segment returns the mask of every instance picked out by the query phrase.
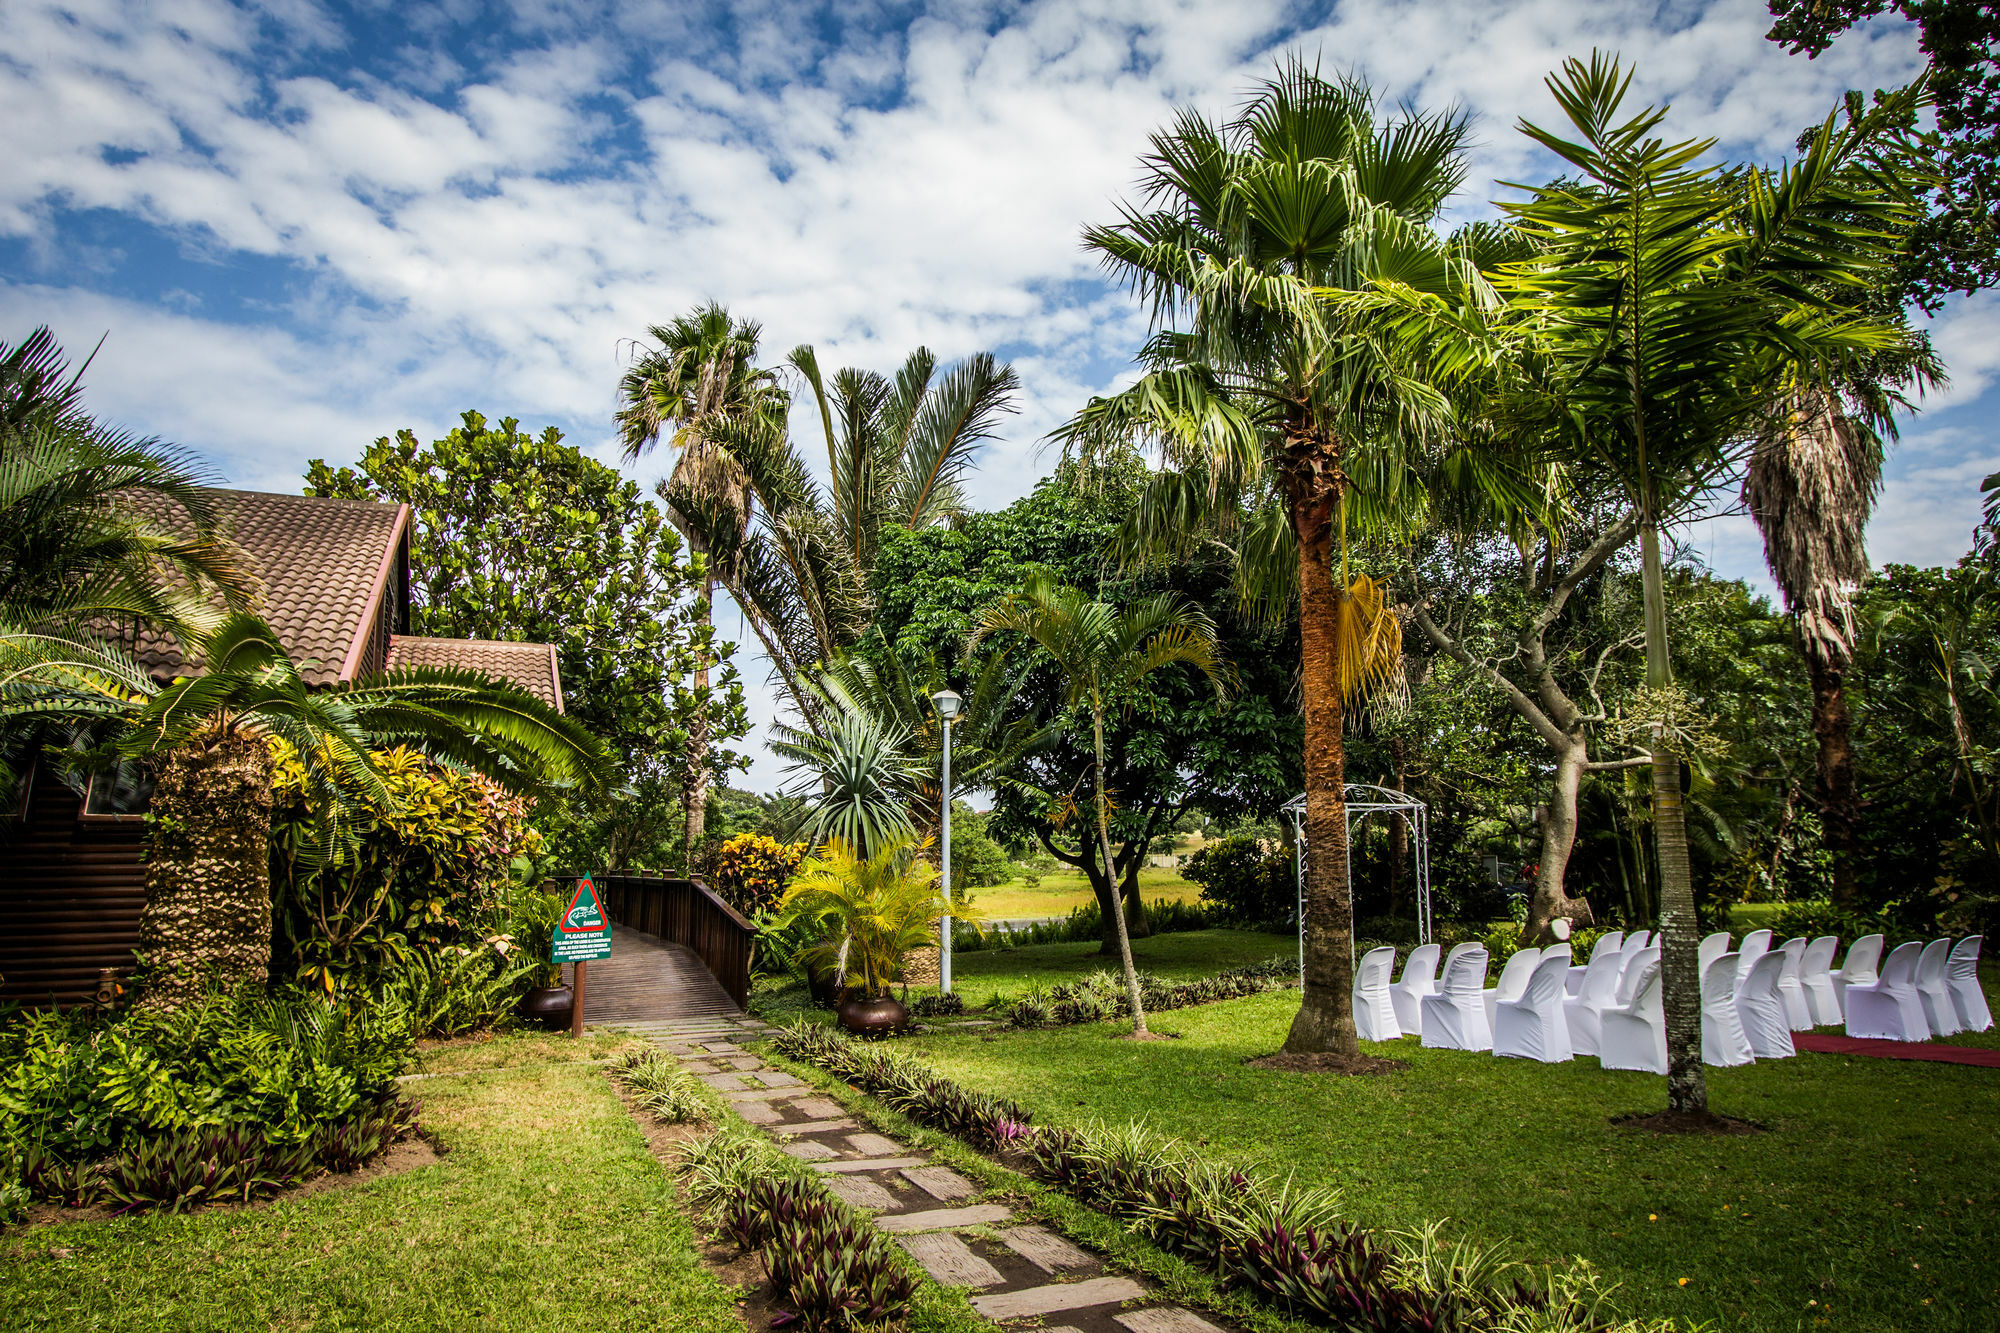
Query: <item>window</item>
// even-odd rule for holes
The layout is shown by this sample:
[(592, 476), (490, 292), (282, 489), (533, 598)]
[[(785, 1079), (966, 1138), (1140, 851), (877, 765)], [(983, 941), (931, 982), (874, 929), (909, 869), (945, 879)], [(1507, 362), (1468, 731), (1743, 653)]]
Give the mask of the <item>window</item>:
[(143, 813), (148, 805), (153, 788), (152, 779), (140, 763), (130, 760), (122, 760), (113, 768), (92, 776), (86, 792), (83, 812), (86, 817), (131, 817)]

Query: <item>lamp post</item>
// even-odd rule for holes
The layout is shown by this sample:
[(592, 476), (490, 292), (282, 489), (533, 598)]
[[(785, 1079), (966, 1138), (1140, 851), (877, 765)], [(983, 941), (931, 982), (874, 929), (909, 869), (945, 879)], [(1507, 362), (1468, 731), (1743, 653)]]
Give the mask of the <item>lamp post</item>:
[(963, 706), (962, 697), (946, 688), (931, 696), (943, 726), (943, 746), (941, 800), (941, 859), (943, 892), (947, 909), (941, 923), (940, 966), (940, 994), (949, 994), (951, 989), (951, 963), (952, 921), (949, 911), (951, 900), (951, 734), (953, 721), (959, 716)]

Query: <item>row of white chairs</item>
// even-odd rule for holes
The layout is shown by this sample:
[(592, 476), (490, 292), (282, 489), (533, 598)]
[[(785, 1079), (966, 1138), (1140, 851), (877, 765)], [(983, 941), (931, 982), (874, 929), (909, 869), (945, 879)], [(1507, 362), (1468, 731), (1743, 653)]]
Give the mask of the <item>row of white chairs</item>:
[[(1381, 947), (1362, 957), (1354, 981), (1353, 1010), (1359, 1036), (1379, 1042), (1416, 1034), (1429, 1047), (1470, 1050), (1556, 1062), (1593, 1054), (1608, 1068), (1667, 1071), (1658, 943), (1649, 931), (1602, 935), (1586, 965), (1575, 965), (1567, 943), (1512, 954), (1495, 986), (1485, 986), (1490, 957), (1479, 943), (1456, 945), (1440, 967), (1440, 946), (1424, 944), (1411, 951), (1400, 980), (1394, 979), (1395, 949)], [(1753, 931), (1733, 953), (1727, 931), (1705, 938), (1699, 950), (1705, 1063), (1731, 1065), (1795, 1055), (1791, 1032), (1845, 1022), (1850, 1035), (1916, 1040), (1963, 1030), (1987, 1031), (1992, 1019), (1976, 976), (1981, 937), (1900, 945), (1877, 972), (1884, 937), (1857, 939), (1840, 970), (1830, 967), (1839, 942), (1832, 936), (1788, 941), (1773, 950), (1770, 931)]]

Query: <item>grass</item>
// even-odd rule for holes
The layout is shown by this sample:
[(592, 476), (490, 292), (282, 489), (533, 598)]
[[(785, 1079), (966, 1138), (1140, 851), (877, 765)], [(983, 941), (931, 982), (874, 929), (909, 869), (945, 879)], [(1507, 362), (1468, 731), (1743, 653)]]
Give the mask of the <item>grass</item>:
[(604, 1055), (614, 1041), (516, 1037), (432, 1049), (410, 1090), (424, 1102), (423, 1122), (447, 1154), (434, 1165), (340, 1189), (282, 1197), (265, 1206), (44, 1225), (0, 1234), (0, 1323), (9, 1329), (311, 1330), (488, 1329), (546, 1333), (591, 1329), (672, 1329), (679, 1333), (741, 1333), (732, 1291), (699, 1265), (692, 1228), (636, 1126), (589, 1057)]
[(1664, 1079), (1603, 1070), (1590, 1058), (1552, 1067), (1470, 1053), (1427, 1051), (1411, 1040), (1364, 1048), (1410, 1061), (1409, 1070), (1381, 1078), (1339, 1078), (1253, 1069), (1244, 1060), (1276, 1050), (1299, 1003), (1293, 991), (1157, 1015), (1152, 1025), (1181, 1039), (1137, 1046), (1117, 1040), (1117, 1025), (912, 1040), (905, 1048), (969, 1085), (1022, 1100), (1042, 1123), (1144, 1120), (1213, 1154), (1342, 1188), (1350, 1211), (1368, 1225), (1405, 1226), (1450, 1217), (1449, 1230), (1532, 1259), (1581, 1253), (1621, 1286), (1616, 1301), (1627, 1313), (1711, 1321), (1724, 1329), (1952, 1330), (1987, 1326), (2000, 1300), (2000, 1191), (1989, 1162), (2000, 1120), (2000, 1070), (1815, 1055), (1708, 1073), (1714, 1108), (1766, 1126), (1757, 1137), (1659, 1137), (1610, 1125), (1612, 1116), (1664, 1109)]
[[(1097, 942), (1078, 942), (954, 953), (953, 964), (954, 990), (963, 996), (968, 1007), (979, 1008), (994, 1003), (1008, 1005), (1025, 992), (1119, 965), (1116, 956), (1104, 957)], [(1135, 964), (1140, 969), (1176, 979), (1202, 976), (1296, 951), (1294, 936), (1217, 929), (1156, 935), (1132, 941)]]
[[(1095, 900), (1082, 872), (1065, 868), (1058, 872), (1042, 874), (1037, 885), (1029, 886), (1018, 878), (1004, 885), (973, 889), (971, 903), (982, 918), (996, 921), (1061, 917)], [(1178, 870), (1164, 867), (1142, 867), (1138, 875), (1142, 896), (1147, 903), (1162, 899), (1179, 902), (1191, 901), (1200, 895), (1200, 887), (1182, 878)]]

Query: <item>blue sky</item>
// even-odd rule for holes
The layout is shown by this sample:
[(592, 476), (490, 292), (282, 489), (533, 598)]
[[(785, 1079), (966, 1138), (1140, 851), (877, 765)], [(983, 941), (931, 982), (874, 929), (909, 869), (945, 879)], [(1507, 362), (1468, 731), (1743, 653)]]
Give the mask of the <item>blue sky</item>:
[[(1645, 4), (1605, 0), (1343, 0), (1339, 3), (692, 4), (523, 0), (515, 4), (137, 2), (8, 0), (0, 16), (0, 337), (47, 322), (77, 351), (109, 334), (89, 377), (93, 405), (127, 426), (198, 449), (232, 485), (294, 491), (307, 458), (350, 461), (369, 440), (407, 425), (430, 439), (467, 407), (557, 427), (606, 460), (617, 373), (644, 327), (711, 297), (763, 322), (771, 354), (813, 341), (824, 363), (891, 367), (920, 342), (950, 358), (988, 347), (1012, 358), (1026, 386), (1021, 411), (988, 454), (974, 491), (1001, 504), (1033, 486), (1041, 434), (1124, 373), (1144, 330), (1134, 303), (1101, 283), (1077, 245), (1080, 226), (1112, 215), (1148, 133), (1182, 103), (1218, 112), (1289, 47), (1364, 73), (1391, 98), (1470, 111), (1480, 140), (1458, 217), (1489, 213), (1500, 179), (1541, 179), (1552, 170), (1512, 128), (1517, 117), (1554, 118), (1541, 77), (1564, 57), (1603, 47), (1637, 60), (1639, 96), (1673, 103), (1672, 133), (1715, 135), (1730, 158), (1773, 161), (1847, 89), (1895, 85), (1919, 68), (1914, 34), (1897, 19), (1878, 20), (1811, 62), (1762, 41), (1769, 19), (1755, 0)], [(1870, 542), (1876, 560), (1949, 561), (1967, 546), (1980, 477), (2000, 467), (2000, 299), (1956, 301), (1933, 329), (1955, 382), (1905, 428)], [(1756, 539), (1740, 519), (1706, 523), (1690, 538), (1722, 572), (1762, 579)], [(761, 755), (749, 785), (767, 787), (776, 771)], [(764, 671), (744, 650), (744, 676), (758, 686)]]

